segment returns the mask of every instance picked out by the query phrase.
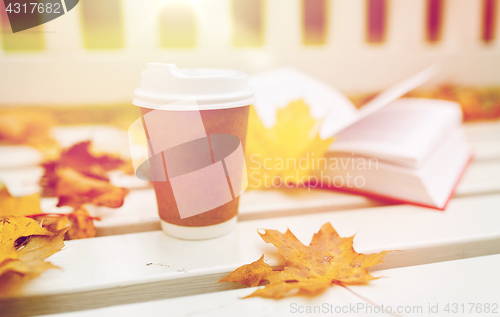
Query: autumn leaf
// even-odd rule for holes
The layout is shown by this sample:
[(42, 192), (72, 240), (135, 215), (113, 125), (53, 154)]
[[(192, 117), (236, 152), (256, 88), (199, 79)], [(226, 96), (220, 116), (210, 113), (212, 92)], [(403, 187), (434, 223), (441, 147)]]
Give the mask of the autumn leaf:
[(70, 240), (90, 238), (95, 237), (97, 232), (95, 227), (94, 220), (100, 220), (100, 218), (91, 216), (87, 209), (81, 206), (75, 209), (72, 213), (66, 214), (51, 214), (51, 213), (35, 215), (30, 216), (30, 218), (34, 219), (45, 229), (54, 233), (65, 228), (68, 228), (65, 236), (65, 240)]
[[(40, 207), (40, 196), (37, 194), (19, 197), (13, 197), (4, 185), (0, 190), (0, 218), (9, 217), (17, 217), (24, 216), (36, 220), (42, 227), (50, 232), (55, 233), (67, 227), (69, 227), (65, 236), (67, 240), (76, 239), (88, 238), (96, 236), (96, 229), (94, 224), (94, 220), (99, 219), (91, 216), (85, 208), (81, 206), (77, 207), (73, 212), (67, 214), (43, 213)], [(107, 194), (100, 198), (102, 202), (110, 194)], [(110, 205), (117, 202), (105, 202)]]
[(50, 263), (45, 261), (46, 258), (59, 251), (64, 247), (63, 239), (67, 228), (54, 233), (50, 232), (44, 229), (34, 220), (24, 217), (9, 217), (7, 218), (0, 218), (0, 281), (0, 294), (4, 289), (12, 287), (11, 283), (6, 283), (9, 279), (9, 275), (16, 275), (23, 278), (19, 281), (36, 277), (45, 271), (56, 267)]
[(128, 194), (128, 189), (117, 187), (106, 181), (88, 177), (70, 168), (62, 168), (57, 171), (58, 181), (55, 193), (59, 198), (58, 207), (63, 206), (71, 206), (77, 208), (84, 204), (89, 203), (99, 206), (104, 206), (112, 208), (117, 208), (123, 205), (125, 196)]
[(33, 220), (25, 217), (10, 217), (6, 218), (0, 218), (0, 263), (2, 263), (6, 260), (13, 260), (17, 259), (16, 245), (16, 242), (19, 238), (34, 235), (39, 235), (52, 236), (53, 234), (42, 228)]
[(56, 193), (55, 191), (57, 186), (58, 178), (56, 174), (56, 170), (58, 165), (56, 161), (49, 161), (41, 164), (44, 170), (44, 173), (39, 181), (40, 186), (43, 188), (41, 193), (42, 197), (55, 197)]
[(96, 228), (93, 220), (96, 218), (91, 217), (88, 211), (85, 208), (81, 207), (75, 210), (69, 217), (70, 223), (70, 227), (66, 235), (70, 240), (77, 239), (91, 238), (96, 236)]
[[(32, 215), (28, 217), (35, 220), (43, 227), (43, 228), (53, 233), (68, 227), (70, 226), (70, 219), (69, 214), (61, 214), (41, 213), (43, 214)], [(64, 239), (69, 240), (69, 237)], [(67, 231), (66, 236), (69, 235)]]
[(252, 263), (239, 268), (218, 282), (235, 282), (249, 286), (257, 286), (265, 282), (270, 282), (263, 288), (259, 289), (247, 297), (261, 297), (278, 299), (296, 294), (301, 295), (314, 295), (319, 294), (334, 285), (364, 284), (376, 278), (370, 275), (368, 271), (372, 266), (382, 263), (385, 256), (390, 250), (374, 254), (359, 254), (353, 248), (353, 242), (354, 236), (346, 238), (340, 237), (330, 223), (326, 223), (313, 237), (309, 246), (305, 246), (294, 236), (290, 230), (283, 234), (276, 230), (265, 230), (264, 234), (259, 233), (264, 241), (273, 244), (284, 258), (286, 264), (282, 270), (273, 270), (264, 260), (264, 256)]
[(278, 110), (276, 124), (268, 130), (262, 123), (253, 107), (250, 108), (248, 133), (246, 144), (246, 158), (250, 189), (276, 187), (289, 184), (303, 185), (308, 181), (307, 176), (316, 168), (312, 162), (324, 156), (333, 139), (322, 140), (319, 136), (319, 122), (312, 118), (309, 112), (309, 107), (302, 101), (302, 100), (292, 102), (285, 108)]
[(126, 161), (115, 155), (109, 154), (96, 154), (91, 151), (91, 141), (85, 141), (76, 144), (63, 151), (57, 159), (45, 161), (42, 165), (45, 171), (40, 182), (43, 190), (42, 195), (45, 197), (51, 197), (56, 196), (55, 190), (58, 180), (57, 170), (63, 168), (71, 168), (88, 177), (102, 180), (109, 181), (108, 172), (112, 170), (121, 170), (129, 175), (133, 169), (131, 162)]
[(41, 212), (40, 205), (40, 197), (38, 193), (30, 195), (19, 197), (13, 197), (6, 186), (2, 186), (0, 189), (0, 217), (5, 217), (14, 215), (17, 216), (24, 216), (32, 214), (36, 214)]
[(74, 145), (68, 149), (63, 151), (58, 161), (59, 166), (72, 168), (88, 176), (98, 176), (95, 178), (99, 178), (103, 177), (103, 172), (105, 172), (121, 168), (125, 164), (124, 160), (117, 156), (109, 154), (101, 154), (99, 155), (91, 152), (91, 141), (84, 141)]
[[(90, 151), (91, 141), (84, 141), (76, 144), (62, 152), (59, 159), (54, 161), (47, 161), (42, 164), (45, 170), (45, 172), (40, 181), (42, 188), (42, 195), (46, 197), (59, 197), (60, 201), (58, 206), (68, 205), (76, 207), (88, 202), (97, 205), (110, 207), (114, 208), (119, 207), (123, 204), (123, 197), (129, 192), (125, 189), (116, 187), (110, 184), (109, 178), (107, 172), (118, 169), (128, 173), (130, 172), (130, 162), (123, 160), (116, 156), (106, 154), (96, 155)], [(68, 181), (80, 183), (69, 184)]]

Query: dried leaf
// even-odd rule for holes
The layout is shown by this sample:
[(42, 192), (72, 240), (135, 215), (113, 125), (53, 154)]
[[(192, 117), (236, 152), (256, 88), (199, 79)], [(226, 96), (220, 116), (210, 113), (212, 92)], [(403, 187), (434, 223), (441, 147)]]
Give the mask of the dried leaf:
[(88, 211), (83, 206), (75, 209), (72, 213), (66, 214), (42, 214), (29, 216), (34, 219), (45, 229), (51, 232), (55, 233), (65, 228), (68, 228), (65, 236), (65, 240), (70, 240), (96, 237), (96, 229), (94, 224), (94, 220), (101, 220), (97, 217), (92, 217)]
[(70, 223), (70, 227), (65, 237), (70, 240), (77, 239), (91, 238), (96, 236), (96, 229), (93, 220), (96, 218), (91, 217), (88, 211), (82, 207), (76, 209), (73, 213), (69, 215)]
[(42, 197), (56, 197), (56, 190), (58, 179), (56, 171), (58, 165), (56, 161), (50, 161), (40, 164), (44, 169), (44, 173), (39, 182), (39, 183), (42, 188), (42, 194), (41, 192)]
[(312, 161), (324, 156), (333, 139), (322, 140), (319, 136), (319, 122), (310, 116), (309, 108), (303, 101), (299, 100), (291, 103), (285, 108), (278, 110), (276, 125), (270, 129), (265, 128), (253, 107), (250, 108), (248, 134), (246, 144), (246, 158), (249, 180), (248, 188), (265, 188), (276, 187), (289, 184), (304, 185), (307, 181), (311, 171), (316, 169)]
[(58, 182), (57, 169), (62, 168), (71, 168), (86, 176), (102, 180), (110, 181), (107, 172), (125, 165), (125, 162), (119, 158), (109, 155), (95, 156), (90, 153), (90, 141), (86, 141), (78, 143), (63, 151), (58, 159), (45, 162), (41, 164), (45, 171), (40, 182), (43, 189), (42, 195), (45, 197), (51, 197), (56, 196), (55, 190)]
[(306, 295), (317, 295), (335, 284), (345, 285), (350, 284), (364, 284), (374, 279), (368, 272), (369, 268), (383, 262), (383, 258), (389, 251), (385, 251), (375, 254), (359, 254), (353, 248), (353, 237), (341, 238), (330, 223), (326, 223), (313, 237), (309, 246), (305, 246), (294, 236), (290, 230), (283, 234), (275, 230), (265, 230), (264, 234), (259, 233), (264, 241), (273, 244), (284, 258), (286, 264), (282, 270), (274, 270), (264, 262), (264, 256), (251, 264), (242, 266), (218, 282), (235, 282), (249, 286), (257, 286), (266, 281), (270, 283), (263, 288), (259, 289), (247, 297), (261, 297), (278, 299), (295, 294)]
[[(3, 186), (0, 190), (0, 218), (15, 216), (13, 217), (25, 216), (35, 220), (46, 230), (52, 233), (56, 233), (63, 229), (69, 227), (66, 236), (66, 240), (88, 238), (96, 236), (96, 229), (94, 224), (94, 220), (99, 219), (91, 216), (87, 210), (80, 206), (71, 213), (65, 214), (43, 213), (40, 208), (40, 198), (38, 194), (20, 197), (13, 197), (9, 192), (7, 187)], [(96, 204), (113, 206), (119, 204), (123, 197), (113, 197), (114, 190), (121, 190), (118, 188), (114, 188), (98, 197)]]
[(26, 196), (20, 197), (13, 197), (6, 186), (0, 187), (0, 217), (15, 216), (24, 216), (32, 214), (36, 214), (41, 212), (40, 205), (40, 197), (38, 193)]
[[(48, 269), (56, 267), (44, 260), (64, 247), (63, 241), (66, 229), (61, 230), (55, 233), (52, 233), (44, 229), (34, 220), (24, 217), (11, 217), (7, 218), (0, 218), (0, 279), (14, 281), (5, 276), (14, 274), (21, 276), (23, 279), (14, 279), (19, 282), (25, 279), (36, 277)], [(0, 294), (5, 289), (12, 287), (6, 283), (0, 283)]]
[(117, 208), (123, 205), (124, 199), (128, 192), (127, 188), (120, 188), (113, 185), (106, 181), (101, 180), (85, 176), (73, 169), (69, 168), (57, 169), (58, 182), (55, 192), (59, 199), (58, 207), (63, 206), (71, 206), (77, 208), (84, 204), (89, 203), (99, 206), (104, 206), (113, 208)]
[[(45, 229), (53, 233), (68, 227), (70, 226), (70, 220), (69, 218), (70, 214), (46, 214), (42, 213), (37, 215), (30, 216), (30, 218), (35, 220)], [(67, 232), (66, 239), (67, 239), (68, 234)]]
[[(112, 186), (109, 182), (108, 172), (117, 169), (129, 173), (131, 163), (113, 155), (97, 155), (90, 152), (91, 141), (84, 141), (76, 144), (63, 152), (58, 160), (45, 162), (41, 165), (46, 170), (40, 181), (43, 190), (41, 194), (45, 197), (61, 196), (63, 192), (67, 192), (59, 182), (65, 183), (65, 179), (61, 179), (61, 175), (68, 175), (67, 170), (74, 170), (80, 177), (79, 181), (85, 180), (86, 187), (93, 186), (97, 186), (96, 191), (100, 193), (105, 192), (101, 189), (106, 187), (106, 192), (113, 191), (105, 197), (96, 200), (96, 204), (110, 207), (117, 206), (121, 206), (119, 197), (126, 194), (126, 190)], [(73, 204), (74, 200), (67, 197), (60, 197), (61, 202), (59, 206), (64, 205), (78, 206), (80, 203)], [(83, 202), (88, 202), (88, 199), (82, 199)], [(75, 196), (73, 195), (63, 195), (66, 196)], [(70, 187), (69, 191), (74, 188)]]
[(117, 156), (108, 154), (96, 155), (90, 151), (91, 141), (85, 141), (76, 144), (62, 152), (61, 156), (58, 162), (59, 167), (70, 167), (80, 172), (85, 175), (102, 179), (108, 179), (104, 172), (112, 170), (118, 169), (125, 164), (125, 161)]

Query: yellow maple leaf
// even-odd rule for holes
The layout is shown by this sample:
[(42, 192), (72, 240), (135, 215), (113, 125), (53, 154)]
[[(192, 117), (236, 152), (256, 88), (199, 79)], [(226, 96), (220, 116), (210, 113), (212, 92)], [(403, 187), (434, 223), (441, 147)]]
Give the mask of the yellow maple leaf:
[[(55, 233), (69, 226), (66, 236), (67, 240), (96, 237), (96, 229), (93, 221), (100, 218), (92, 217), (86, 209), (82, 206), (76, 206), (72, 213), (65, 214), (43, 213), (40, 207), (40, 195), (37, 193), (30, 195), (19, 197), (15, 197), (11, 195), (7, 187), (3, 186), (0, 190), (0, 218), (5, 217), (18, 217), (22, 216), (29, 217), (37, 221), (45, 229), (53, 233)], [(117, 198), (111, 194), (115, 193), (112, 191), (98, 197), (101, 200), (95, 204), (110, 205), (122, 203), (121, 196)]]
[(270, 129), (265, 128), (253, 107), (250, 107), (248, 133), (246, 143), (246, 160), (249, 183), (248, 184), (249, 189), (278, 187), (293, 184), (301, 186), (309, 182), (311, 173), (318, 168), (316, 161), (324, 156), (333, 139), (322, 140), (319, 136), (319, 122), (310, 116), (309, 108), (301, 99), (290, 103), (287, 107), (277, 111), (277, 123)]
[[(36, 221), (26, 217), (9, 217), (7, 218), (0, 218), (0, 294), (4, 294), (7, 290), (11, 290), (13, 286), (9, 281), (21, 281), (36, 277), (48, 269), (57, 267), (44, 259), (61, 250), (64, 246), (63, 242), (66, 229), (61, 230), (55, 233), (50, 232), (42, 228)], [(18, 279), (12, 279), (13, 276)]]
[(40, 195), (37, 193), (30, 195), (20, 197), (16, 197), (12, 196), (7, 187), (5, 186), (0, 188), (0, 217), (13, 216), (23, 216), (40, 213), (41, 212), (40, 205)]
[(240, 267), (218, 282), (235, 282), (249, 286), (257, 286), (266, 281), (270, 283), (263, 288), (259, 289), (247, 297), (261, 297), (277, 299), (296, 294), (307, 295), (317, 295), (333, 285), (364, 284), (371, 280), (377, 279), (368, 273), (369, 268), (382, 262), (386, 254), (392, 251), (385, 251), (374, 254), (359, 254), (352, 248), (354, 236), (346, 238), (340, 237), (330, 223), (325, 223), (319, 232), (314, 235), (309, 246), (305, 246), (294, 236), (290, 230), (283, 234), (276, 230), (265, 230), (264, 234), (259, 233), (264, 241), (273, 244), (284, 258), (286, 264), (282, 270), (273, 270), (264, 260), (264, 256), (253, 263)]

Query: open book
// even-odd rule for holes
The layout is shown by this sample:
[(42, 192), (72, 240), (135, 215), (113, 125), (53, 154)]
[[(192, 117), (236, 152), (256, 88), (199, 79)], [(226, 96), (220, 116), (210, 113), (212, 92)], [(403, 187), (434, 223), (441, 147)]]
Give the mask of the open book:
[(320, 168), (317, 178), (320, 187), (334, 188), (442, 209), (444, 208), (471, 158), (471, 152), (464, 139), (461, 128), (462, 114), (460, 107), (457, 103), (439, 100), (415, 98), (398, 98), (427, 80), (437, 72), (436, 68), (432, 67), (386, 90), (373, 99), (359, 110), (342, 94), (326, 84), (295, 69), (287, 68), (259, 74), (252, 76), (250, 82), (256, 91), (256, 109), (265, 125), (272, 126), (278, 108), (287, 106), (291, 101), (302, 99), (309, 105), (312, 116), (319, 121), (318, 132), (322, 138), (334, 137), (335, 139), (323, 161), (318, 161)]

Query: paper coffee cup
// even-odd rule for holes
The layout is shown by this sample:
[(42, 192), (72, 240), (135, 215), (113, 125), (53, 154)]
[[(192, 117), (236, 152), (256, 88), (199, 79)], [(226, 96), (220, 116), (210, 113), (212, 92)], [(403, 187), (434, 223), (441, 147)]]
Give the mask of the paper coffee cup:
[(142, 75), (141, 86), (135, 91), (133, 103), (141, 108), (142, 122), (147, 139), (149, 159), (137, 169), (136, 173), (139, 177), (153, 181), (163, 231), (172, 236), (184, 239), (206, 239), (216, 237), (228, 232), (236, 225), (239, 200), (239, 196), (248, 185), (244, 155), (249, 106), (254, 101), (254, 92), (248, 85), (248, 77), (244, 72), (226, 69), (178, 69), (172, 64), (150, 63)]

